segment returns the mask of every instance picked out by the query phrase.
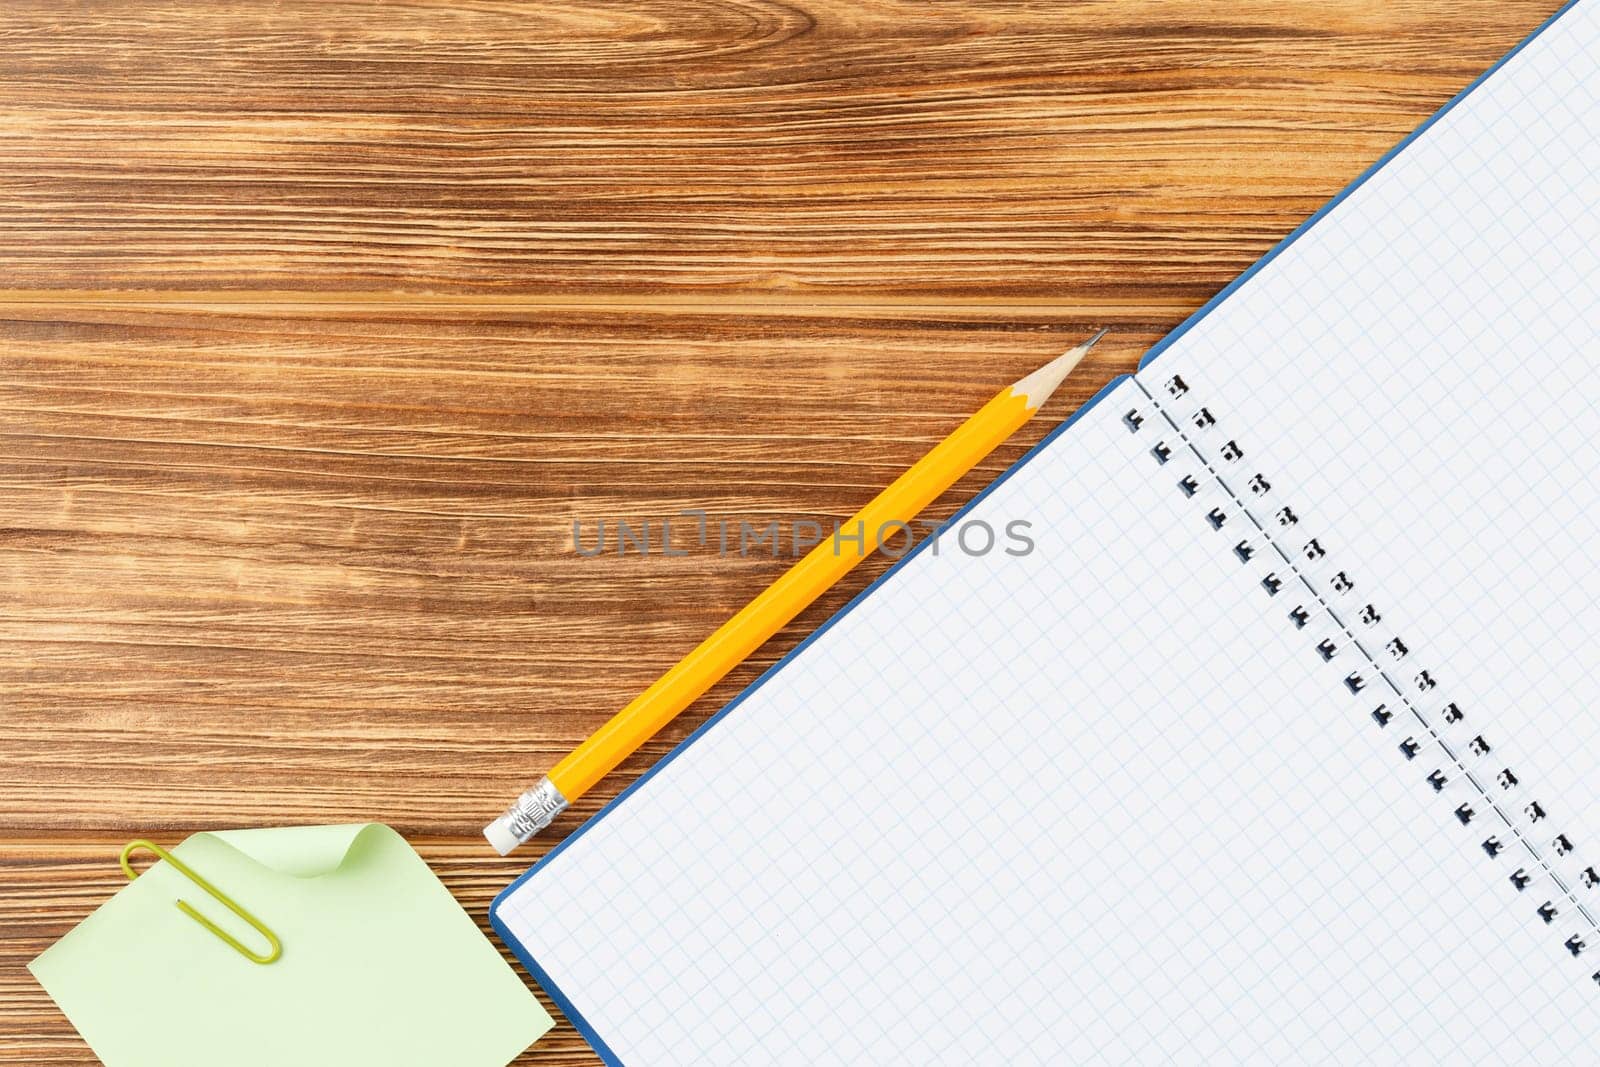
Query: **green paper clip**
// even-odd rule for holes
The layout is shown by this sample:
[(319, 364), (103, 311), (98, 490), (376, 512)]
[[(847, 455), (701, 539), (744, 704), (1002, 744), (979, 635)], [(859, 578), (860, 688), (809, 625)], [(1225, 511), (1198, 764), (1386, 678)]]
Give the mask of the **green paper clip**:
[(149, 841), (140, 839), (130, 842), (121, 852), (120, 863), (124, 872), (131, 881), (138, 877), (130, 862), (131, 854), (141, 849), (147, 850), (174, 867), (192, 882), (266, 938), (270, 946), (270, 952), (266, 955), (256, 954), (180, 898), (175, 904), (181, 911), (253, 963), (264, 965), (274, 963), (282, 954), (282, 944), (272, 931), (169, 852)]

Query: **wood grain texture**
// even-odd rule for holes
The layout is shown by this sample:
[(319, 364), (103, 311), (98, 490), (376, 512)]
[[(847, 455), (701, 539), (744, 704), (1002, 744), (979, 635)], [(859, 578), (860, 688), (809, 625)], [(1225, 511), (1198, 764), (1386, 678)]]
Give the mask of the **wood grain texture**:
[(373, 4), (325, 0), (79, 3), (9, 0), (0, 19), (0, 231), (8, 234), (7, 285), (75, 289), (295, 289), (429, 292), (819, 292), (982, 300), (1118, 294), (1134, 282), (1145, 296), (1196, 303), (1217, 289), (1552, 11), (1554, 0), (1266, 0), (1262, 3), (974, 0), (656, 0), (624, 5), (501, 2)]
[[(749, 544), (747, 556), (698, 545), (690, 508), (730, 525), (842, 520), (1004, 383), (1084, 334), (1084, 326), (786, 319), (780, 330), (741, 316), (551, 313), (538, 316), (200, 310), (144, 312), (0, 309), (0, 345), (9, 372), (0, 392), (0, 488), (14, 518), (0, 534), (0, 638), (17, 653), (0, 662), (11, 749), (0, 784), (0, 831), (124, 826), (171, 830), (267, 821), (384, 819), (403, 831), (472, 833), (511, 796), (780, 572), (787, 559)], [(574, 522), (592, 550), (598, 523), (656, 523), (678, 517), (677, 556), (576, 552)], [(875, 561), (716, 692), (700, 714), (732, 694), (885, 563)], [(1069, 391), (1080, 400), (1157, 334), (1134, 326), (1099, 350)], [(991, 458), (930, 514), (948, 513), (1045, 431), (1047, 418)], [(646, 767), (696, 719), (689, 715), (632, 765)]]
[[(721, 555), (678, 525), (675, 558), (575, 552), (573, 522), (667, 519), (688, 508), (758, 525), (843, 518), (990, 394), (1100, 324), (1116, 328), (1054, 409), (1068, 412), (1549, 14), (1555, 0), (1082, 3), (697, 0), (624, 4), (12, 1), (0, 11), (0, 787), (0, 1063), (90, 1064), (95, 1060), (22, 966), (119, 886), (115, 849), (136, 832), (171, 842), (202, 828), (382, 818), (410, 836), (480, 923), (490, 896), (556, 839), (507, 861), (486, 854), (476, 832), (513, 794), (785, 566), (768, 552)], [(880, 558), (815, 607), (579, 806), (569, 830), (882, 570)], [(957, 487), (929, 514), (946, 516), (1050, 427), (1044, 418)], [(519, 1063), (595, 1063), (565, 1023)]]

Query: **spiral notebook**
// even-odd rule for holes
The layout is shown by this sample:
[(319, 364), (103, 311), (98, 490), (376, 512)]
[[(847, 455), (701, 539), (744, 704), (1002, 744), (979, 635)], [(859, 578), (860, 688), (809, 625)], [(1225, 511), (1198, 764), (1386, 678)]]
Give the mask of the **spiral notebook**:
[(1549, 23), (983, 494), (955, 522), (1029, 520), (1036, 550), (1023, 556), (924, 547), (901, 563), (507, 891), (494, 907), (494, 925), (608, 1063), (1593, 1064), (1600, 1048), (1600, 40), (1600, 0), (1583, 0)]

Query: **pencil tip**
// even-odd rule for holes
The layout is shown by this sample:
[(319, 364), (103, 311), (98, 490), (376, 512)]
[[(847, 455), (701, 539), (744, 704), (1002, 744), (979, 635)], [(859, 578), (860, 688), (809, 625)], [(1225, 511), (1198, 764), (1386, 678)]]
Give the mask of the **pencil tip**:
[(1108, 328), (1103, 328), (1091, 337), (1017, 382), (1011, 388), (1014, 393), (1022, 397), (1030, 409), (1036, 410), (1046, 402), (1083, 358), (1107, 332)]

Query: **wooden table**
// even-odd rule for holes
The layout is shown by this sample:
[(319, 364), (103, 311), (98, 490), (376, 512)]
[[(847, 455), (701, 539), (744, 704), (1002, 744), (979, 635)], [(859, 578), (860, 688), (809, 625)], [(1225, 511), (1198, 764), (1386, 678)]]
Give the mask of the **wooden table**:
[[(499, 861), (477, 835), (487, 817), (785, 565), (771, 554), (579, 555), (573, 523), (660, 520), (694, 508), (733, 524), (843, 518), (992, 392), (1103, 323), (1115, 329), (1053, 412), (1064, 416), (1553, 11), (1557, 0), (939, 2), (718, 0), (621, 4), (7, 0), (0, 14), (0, 1000), (0, 1062), (58, 1065), (95, 1061), (22, 966), (120, 886), (115, 849), (135, 834), (173, 842), (198, 829), (378, 819), (408, 835), (473, 914), (545, 847)], [(855, 574), (582, 804), (587, 815), (882, 569)], [(565, 1022), (520, 1063), (592, 1063), (593, 1055)], [(1044, 418), (948, 496), (945, 515), (1049, 428)]]

